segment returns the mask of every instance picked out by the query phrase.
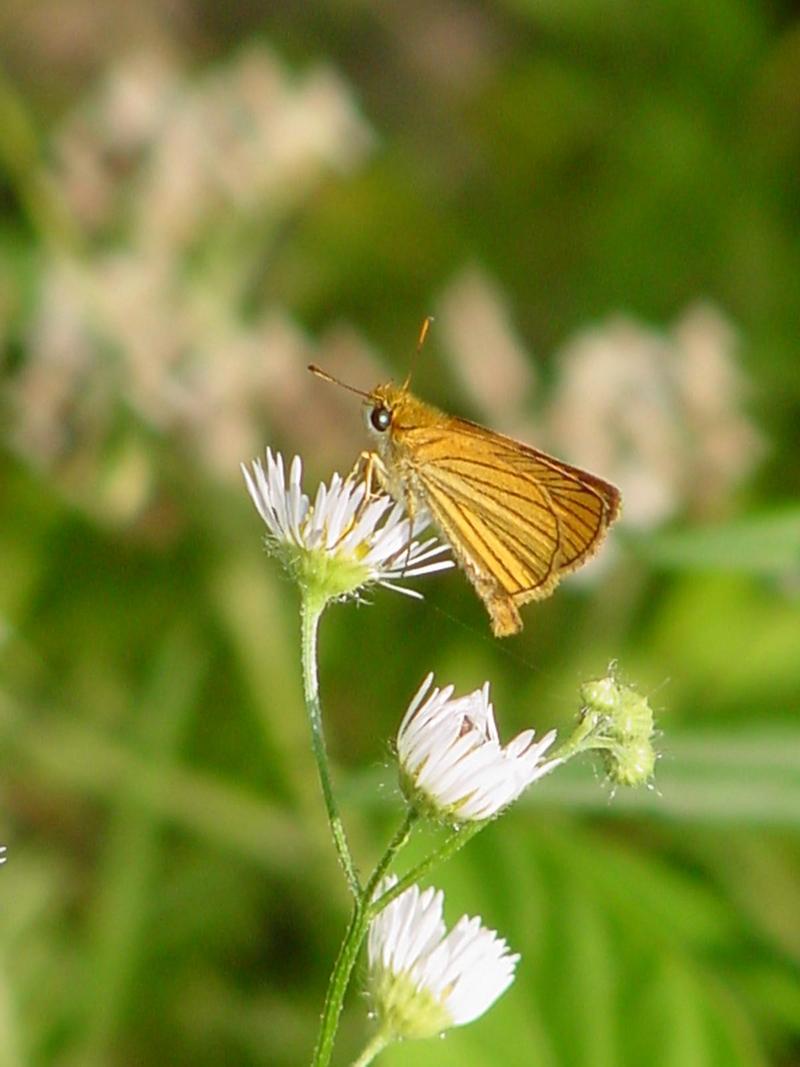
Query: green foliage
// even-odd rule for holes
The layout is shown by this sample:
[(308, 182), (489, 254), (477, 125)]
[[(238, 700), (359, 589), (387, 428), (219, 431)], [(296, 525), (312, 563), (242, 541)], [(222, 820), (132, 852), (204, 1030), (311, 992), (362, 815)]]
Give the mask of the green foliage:
[(685, 530), (650, 538), (643, 547), (649, 559), (663, 567), (683, 571), (734, 571), (771, 577), (789, 582), (796, 581), (800, 575), (800, 509), (788, 508), (772, 514), (752, 516), (722, 525)]

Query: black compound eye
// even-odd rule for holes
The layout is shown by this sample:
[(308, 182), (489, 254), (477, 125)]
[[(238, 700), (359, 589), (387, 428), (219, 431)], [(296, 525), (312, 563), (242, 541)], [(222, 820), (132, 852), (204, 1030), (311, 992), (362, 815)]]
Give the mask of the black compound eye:
[(389, 410), (382, 406), (375, 406), (370, 413), (370, 422), (373, 428), (379, 432), (385, 432), (389, 427), (391, 423), (391, 415)]

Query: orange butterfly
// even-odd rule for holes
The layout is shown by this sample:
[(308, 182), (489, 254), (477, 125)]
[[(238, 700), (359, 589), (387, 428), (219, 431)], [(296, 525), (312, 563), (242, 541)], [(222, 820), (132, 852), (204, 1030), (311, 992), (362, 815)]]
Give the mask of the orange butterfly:
[[(441, 411), (417, 398), (409, 390), (409, 378), (401, 387), (389, 382), (369, 392), (354, 389), (311, 365), (311, 372), (361, 395), (365, 401), (366, 423), (378, 452), (367, 457), (385, 491), (404, 504), (411, 518), (424, 509), (445, 539), (488, 610), (494, 635), (502, 638), (522, 629), (518, 606), (550, 596), (562, 576), (577, 569), (597, 552), (611, 523), (620, 515), (621, 499), (618, 489), (600, 478), (499, 433)], [(431, 320), (426, 318), (416, 351), (420, 350)]]

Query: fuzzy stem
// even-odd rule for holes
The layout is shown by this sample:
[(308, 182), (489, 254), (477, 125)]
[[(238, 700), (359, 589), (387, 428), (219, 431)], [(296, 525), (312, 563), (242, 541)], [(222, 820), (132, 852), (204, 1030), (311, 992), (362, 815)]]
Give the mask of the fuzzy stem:
[(361, 890), (361, 885), (347, 841), (343, 823), (339, 812), (332, 786), (323, 728), (319, 690), (317, 662), (317, 646), (318, 626), (324, 605), (303, 596), (301, 608), (302, 671), (305, 703), (311, 731), (312, 747), (316, 762), (329, 823), (338, 857), (352, 895), (358, 900)]
[(353, 1062), (352, 1067), (368, 1067), (379, 1053), (385, 1049), (392, 1041), (391, 1033), (379, 1029), (364, 1049), (358, 1058)]
[(486, 826), (489, 820), (481, 822), (473, 822), (462, 825), (440, 846), (414, 867), (390, 889), (368, 905), (369, 917), (371, 918), (380, 913), (383, 909), (412, 885), (421, 880), (435, 864), (443, 862), (451, 857), (482, 829)]
[(548, 754), (548, 759), (559, 760), (563, 763), (576, 756), (586, 751), (607, 749), (614, 743), (602, 733), (607, 721), (600, 717), (594, 717), (590, 715), (585, 715), (580, 718), (576, 727), (572, 734), (554, 750)]
[[(372, 873), (363, 891), (357, 899), (349, 925), (337, 957), (328, 987), (317, 1043), (312, 1060), (312, 1067), (328, 1067), (348, 984), (372, 915), (370, 903), (377, 887), (397, 853), (407, 842), (417, 816), (409, 810), (402, 825), (398, 828), (384, 854)], [(375, 1048), (373, 1056), (378, 1054), (379, 1048)]]

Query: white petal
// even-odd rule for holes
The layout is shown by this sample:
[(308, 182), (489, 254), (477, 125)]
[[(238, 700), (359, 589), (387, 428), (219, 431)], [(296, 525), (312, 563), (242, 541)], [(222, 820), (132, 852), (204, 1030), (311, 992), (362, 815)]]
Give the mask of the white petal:
[[(509, 952), (506, 942), (493, 931), (483, 927), (479, 918), (463, 916), (448, 934), (442, 918), (443, 898), (441, 891), (430, 889), (420, 892), (416, 885), (406, 891), (373, 920), (368, 937), (368, 955), (371, 971), (397, 976), (402, 982), (411, 979), (420, 994), (437, 999), (454, 1026), (471, 1021), (487, 1010), (512, 981), (519, 957)], [(388, 988), (385, 976), (378, 984), (379, 995)], [(392, 878), (384, 881), (379, 893), (397, 882)]]
[(553, 768), (557, 761), (542, 762), (541, 758), (556, 738), (553, 730), (536, 743), (534, 730), (523, 731), (504, 748), (500, 743), (487, 683), (479, 690), (465, 696), (453, 698), (453, 687), (429, 690), (433, 680), (429, 675), (411, 702), (398, 731), (397, 753), (406, 780), (436, 808), (440, 809), (443, 817), (463, 820), (491, 818), (514, 800), (535, 780)]
[[(365, 502), (366, 483), (334, 474), (329, 484), (318, 487), (312, 504), (302, 489), (302, 462), (296, 455), (289, 466), (288, 486), (283, 456), (267, 448), (265, 465), (258, 459), (242, 469), (247, 489), (260, 516), (269, 530), (269, 542), (274, 545), (286, 544), (311, 552), (324, 552), (364, 569), (364, 583), (376, 582), (409, 596), (418, 598), (420, 594), (394, 582), (399, 579), (434, 573), (454, 566), (453, 560), (442, 558), (449, 547), (430, 538), (421, 544), (415, 541), (408, 545), (410, 523), (401, 506), (384, 493)], [(413, 531), (420, 531), (428, 522), (414, 519)]]

